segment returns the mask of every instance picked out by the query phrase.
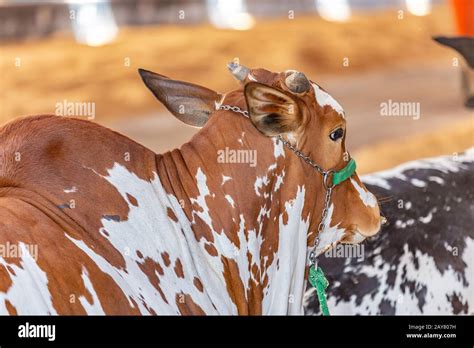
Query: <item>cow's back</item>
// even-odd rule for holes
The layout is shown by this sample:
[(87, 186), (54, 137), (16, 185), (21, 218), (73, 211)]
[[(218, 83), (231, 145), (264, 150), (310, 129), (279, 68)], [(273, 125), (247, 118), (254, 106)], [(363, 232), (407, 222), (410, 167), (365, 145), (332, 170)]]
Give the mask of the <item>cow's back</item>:
[(100, 221), (105, 215), (125, 218), (128, 212), (128, 203), (124, 200), (115, 187), (106, 180), (109, 171), (117, 163), (123, 166), (140, 179), (151, 180), (154, 174), (155, 154), (151, 151), (125, 137), (106, 128), (88, 121), (44, 115), (20, 119), (0, 128), (0, 146), (3, 150), (3, 164), (0, 170), (0, 188), (3, 195), (15, 188), (36, 194), (47, 201), (48, 210), (54, 211), (60, 215), (66, 215), (87, 230), (98, 230), (101, 225)]
[[(55, 186), (60, 180), (81, 182), (82, 173), (76, 171), (94, 171), (99, 174), (106, 175), (108, 169), (112, 168), (114, 163), (122, 163), (139, 177), (150, 179), (155, 161), (155, 154), (141, 145), (122, 135), (100, 125), (84, 120), (73, 118), (65, 118), (52, 115), (38, 115), (19, 119), (9, 123), (0, 128), (0, 146), (3, 157), (3, 164), (0, 168), (0, 186), (32, 186), (40, 182), (42, 187)], [(51, 183), (52, 177), (57, 180)]]
[[(0, 312), (24, 314), (69, 313), (79, 314), (83, 313), (96, 314), (104, 313), (129, 314), (138, 314), (137, 306), (124, 295), (123, 291), (110, 276), (103, 272), (98, 264), (79, 248), (78, 244), (92, 249), (111, 265), (118, 268), (123, 267), (125, 263), (122, 251), (112, 247), (106, 237), (100, 233), (103, 219), (127, 219), (129, 205), (113, 185), (104, 178), (115, 163), (119, 163), (144, 180), (149, 180), (149, 170), (155, 163), (154, 153), (125, 137), (110, 130), (90, 122), (47, 115), (40, 115), (14, 121), (0, 128), (1, 165), (0, 170)], [(98, 300), (98, 292), (114, 298), (112, 302)], [(97, 286), (92, 286), (91, 278)]]
[[(171, 176), (176, 175), (171, 153), (163, 175), (163, 185), (157, 171), (157, 159), (154, 153), (120, 134), (90, 122), (49, 116), (38, 116), (13, 122), (0, 130), (0, 144), (5, 151), (5, 162), (1, 173), (0, 200), (0, 246), (9, 245), (26, 250), (20, 254), (0, 254), (0, 313), (37, 314), (201, 314), (236, 314), (236, 307), (229, 296), (222, 295), (227, 291), (219, 255), (211, 255), (196, 236), (189, 220), (175, 195), (169, 191)], [(181, 185), (180, 180), (173, 177), (177, 186)]]

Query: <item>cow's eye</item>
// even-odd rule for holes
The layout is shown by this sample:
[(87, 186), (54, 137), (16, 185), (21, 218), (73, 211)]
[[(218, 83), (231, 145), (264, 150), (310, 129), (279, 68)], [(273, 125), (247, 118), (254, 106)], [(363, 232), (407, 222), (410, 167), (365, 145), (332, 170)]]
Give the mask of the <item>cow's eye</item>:
[(330, 134), (330, 139), (334, 141), (335, 141), (343, 137), (344, 133), (344, 130), (342, 128), (338, 128)]

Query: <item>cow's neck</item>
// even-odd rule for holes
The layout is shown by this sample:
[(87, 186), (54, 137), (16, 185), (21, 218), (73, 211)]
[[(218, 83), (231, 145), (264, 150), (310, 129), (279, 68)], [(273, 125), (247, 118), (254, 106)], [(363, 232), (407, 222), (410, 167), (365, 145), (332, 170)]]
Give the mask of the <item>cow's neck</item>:
[(177, 198), (192, 228), (196, 241), (205, 258), (219, 261), (222, 266), (222, 283), (240, 314), (275, 313), (301, 313), (305, 271), (308, 231), (313, 231), (319, 221), (321, 182), (320, 176), (291, 152), (285, 149), (282, 143), (262, 135), (253, 126), (248, 119), (231, 112), (219, 112), (191, 141), (180, 148), (157, 157), (157, 168), (160, 181), (168, 194)]

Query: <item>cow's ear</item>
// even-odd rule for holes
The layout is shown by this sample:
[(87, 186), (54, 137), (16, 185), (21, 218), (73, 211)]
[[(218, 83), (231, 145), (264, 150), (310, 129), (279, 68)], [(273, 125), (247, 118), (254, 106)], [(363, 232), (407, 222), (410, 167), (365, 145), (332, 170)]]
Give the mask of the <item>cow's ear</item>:
[(294, 96), (269, 86), (256, 82), (251, 82), (246, 84), (244, 92), (250, 118), (253, 123), (259, 131), (268, 136), (274, 136), (294, 131), (301, 125), (302, 117), (299, 107)]
[(197, 127), (202, 127), (206, 123), (210, 116), (216, 109), (216, 105), (223, 97), (216, 92), (204, 87), (181, 81), (173, 80), (159, 74), (142, 69), (138, 69), (139, 73), (145, 84), (155, 96), (173, 115), (186, 124)]
[(474, 69), (474, 37), (444, 37), (438, 36), (440, 37), (433, 37), (434, 40), (441, 44), (452, 48), (459, 52), (465, 59), (471, 69)]

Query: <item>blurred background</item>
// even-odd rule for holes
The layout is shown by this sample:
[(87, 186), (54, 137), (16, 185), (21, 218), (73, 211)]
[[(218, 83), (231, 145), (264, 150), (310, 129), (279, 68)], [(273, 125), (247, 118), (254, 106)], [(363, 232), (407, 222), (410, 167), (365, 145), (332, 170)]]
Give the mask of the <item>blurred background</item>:
[[(92, 120), (122, 133), (157, 152), (161, 152), (177, 147), (189, 139), (197, 130), (182, 124), (167, 112), (144, 86), (137, 72), (140, 67), (177, 79), (185, 80), (222, 92), (233, 90), (238, 86), (226, 68), (227, 63), (237, 57), (243, 65), (277, 71), (292, 69), (300, 70), (323, 87), (342, 104), (346, 112), (348, 125), (348, 148), (357, 160), (360, 172), (365, 173), (392, 167), (399, 163), (418, 158), (460, 152), (474, 145), (474, 125), (473, 112), (463, 106), (463, 96), (461, 92), (461, 68), (464, 63), (457, 53), (431, 40), (434, 35), (453, 36), (464, 30), (459, 24), (459, 11), (474, 11), (474, 0), (193, 0), (30, 1), (0, 0), (0, 125), (24, 115), (55, 112), (58, 102), (94, 103), (96, 117)], [(386, 116), (382, 111), (383, 105), (398, 103), (414, 103), (419, 106), (419, 115)]]

